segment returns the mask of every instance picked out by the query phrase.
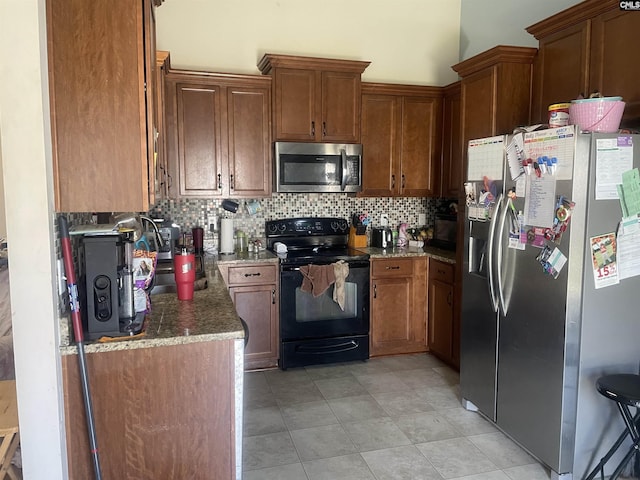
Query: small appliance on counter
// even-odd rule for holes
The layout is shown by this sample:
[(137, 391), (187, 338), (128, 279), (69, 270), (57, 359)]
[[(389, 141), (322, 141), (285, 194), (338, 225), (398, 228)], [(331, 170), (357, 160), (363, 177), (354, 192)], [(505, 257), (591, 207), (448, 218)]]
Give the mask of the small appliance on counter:
[(163, 240), (164, 245), (158, 249), (158, 261), (167, 261), (172, 262), (175, 249), (177, 248), (177, 244), (180, 237), (181, 230), (180, 226), (174, 223), (170, 220), (165, 220), (159, 227), (159, 233)]
[(393, 248), (393, 237), (392, 230), (387, 227), (373, 227), (371, 234), (371, 247), (382, 248)]
[(79, 258), (80, 268), (79, 295), (82, 308), (83, 324), (88, 339), (94, 340), (104, 336), (116, 336), (133, 335), (141, 331), (145, 313), (135, 314), (131, 258), (133, 250), (133, 243), (128, 234), (111, 234), (107, 235), (98, 234), (81, 236)]

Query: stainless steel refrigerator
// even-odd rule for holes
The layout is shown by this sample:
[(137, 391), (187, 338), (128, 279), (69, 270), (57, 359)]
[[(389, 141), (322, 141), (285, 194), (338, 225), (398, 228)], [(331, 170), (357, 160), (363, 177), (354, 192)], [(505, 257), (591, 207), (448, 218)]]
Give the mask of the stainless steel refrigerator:
[[(460, 381), (464, 407), (479, 410), (486, 418), (552, 470), (552, 478), (581, 479), (610, 447), (624, 427), (614, 403), (596, 392), (595, 381), (605, 373), (638, 373), (640, 354), (640, 277), (634, 274), (635, 247), (628, 242), (633, 229), (625, 229), (625, 265), (619, 257), (616, 264), (616, 233), (623, 215), (615, 184), (621, 172), (640, 165), (640, 136), (609, 134), (579, 134), (571, 127), (522, 135), (517, 142), (512, 135), (469, 142), (469, 158), (464, 250)], [(531, 156), (535, 164), (541, 152), (557, 156), (557, 164), (540, 157), (537, 166), (526, 161)], [(545, 246), (549, 246), (546, 257), (540, 258)]]

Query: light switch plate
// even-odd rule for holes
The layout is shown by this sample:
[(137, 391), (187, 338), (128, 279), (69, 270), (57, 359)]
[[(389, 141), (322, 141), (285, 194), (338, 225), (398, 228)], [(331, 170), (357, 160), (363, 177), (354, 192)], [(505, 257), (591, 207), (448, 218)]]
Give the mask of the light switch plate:
[(418, 216), (418, 226), (425, 226), (426, 224), (426, 214), (424, 213), (419, 213)]

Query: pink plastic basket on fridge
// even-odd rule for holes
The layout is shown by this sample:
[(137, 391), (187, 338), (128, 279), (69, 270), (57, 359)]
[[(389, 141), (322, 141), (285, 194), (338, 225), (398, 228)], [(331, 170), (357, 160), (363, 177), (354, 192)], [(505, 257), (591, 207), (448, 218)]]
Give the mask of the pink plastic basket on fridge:
[(580, 131), (612, 133), (618, 131), (624, 110), (625, 106), (625, 102), (621, 101), (621, 97), (605, 97), (603, 98), (596, 98), (577, 100), (572, 101), (569, 110), (570, 123), (579, 126)]

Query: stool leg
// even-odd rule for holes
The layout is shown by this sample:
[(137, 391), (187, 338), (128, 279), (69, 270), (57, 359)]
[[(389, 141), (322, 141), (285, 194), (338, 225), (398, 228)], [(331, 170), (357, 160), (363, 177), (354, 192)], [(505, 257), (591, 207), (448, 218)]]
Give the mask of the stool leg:
[[(599, 471), (601, 480), (604, 480), (604, 466), (622, 444), (628, 435), (632, 435), (632, 433), (627, 426), (618, 438), (614, 444), (596, 466), (583, 480), (593, 480)], [(635, 426), (640, 420), (640, 411), (638, 411), (633, 418), (631, 423)], [(621, 408), (621, 404), (617, 403), (617, 404), (621, 411), (626, 426), (627, 422), (627, 418)], [(638, 442), (634, 440), (634, 446), (631, 450), (631, 454), (633, 454), (634, 450), (637, 446)], [(626, 461), (623, 460), (622, 468), (618, 467), (620, 470), (619, 475), (622, 469), (628, 460), (625, 456)], [(612, 476), (609, 480), (613, 480), (618, 477)], [(627, 408), (627, 413), (630, 415)]]
[(638, 444), (640, 444), (640, 434), (638, 430), (638, 413), (637, 411), (635, 417), (632, 416), (628, 406), (623, 404), (617, 403), (620, 412), (627, 428), (627, 430), (633, 442), (629, 450), (612, 475), (611, 475), (610, 480), (616, 480), (619, 476), (624, 468), (638, 450)]

